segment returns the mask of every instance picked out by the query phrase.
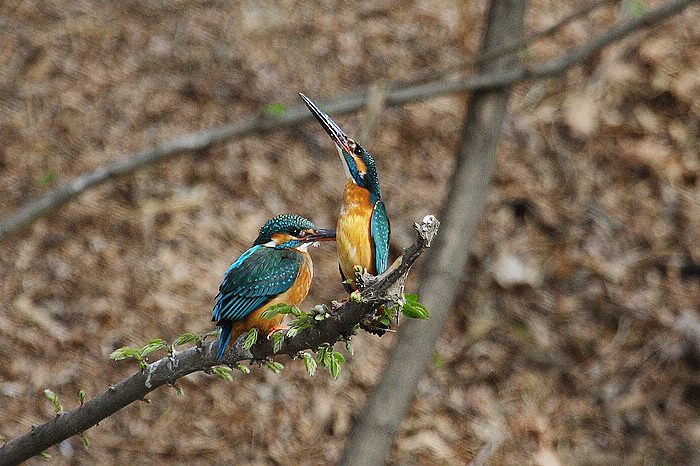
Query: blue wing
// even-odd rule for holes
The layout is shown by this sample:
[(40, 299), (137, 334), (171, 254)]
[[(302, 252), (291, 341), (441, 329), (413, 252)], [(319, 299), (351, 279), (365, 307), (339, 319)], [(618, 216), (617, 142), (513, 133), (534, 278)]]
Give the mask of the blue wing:
[(390, 226), (388, 216), (383, 202), (380, 198), (375, 204), (371, 218), (371, 235), (374, 242), (375, 252), (375, 266), (378, 274), (383, 273), (386, 269), (388, 265)]
[(234, 321), (242, 319), (280, 294), (284, 293), (293, 285), (299, 272), (303, 258), (300, 253), (289, 249), (275, 249), (257, 245), (247, 251), (235, 262), (228, 269), (220, 286), (216, 304), (213, 310), (213, 320), (220, 321)]

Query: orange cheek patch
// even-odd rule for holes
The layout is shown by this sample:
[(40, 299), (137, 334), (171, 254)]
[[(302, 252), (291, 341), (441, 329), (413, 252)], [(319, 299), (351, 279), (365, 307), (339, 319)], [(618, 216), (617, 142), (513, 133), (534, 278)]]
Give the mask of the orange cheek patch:
[(362, 174), (366, 174), (367, 172), (367, 168), (365, 163), (359, 158), (353, 155), (353, 160), (354, 158), (357, 168), (358, 172)]
[(277, 244), (281, 244), (286, 242), (292, 239), (291, 235), (279, 233), (275, 233), (271, 235), (272, 240)]

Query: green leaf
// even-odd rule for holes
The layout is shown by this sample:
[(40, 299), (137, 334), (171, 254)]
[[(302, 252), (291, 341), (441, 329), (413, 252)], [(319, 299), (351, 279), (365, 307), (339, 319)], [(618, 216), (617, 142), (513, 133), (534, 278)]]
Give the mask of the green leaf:
[(349, 297), (349, 300), (353, 302), (361, 302), (361, 296), (359, 292), (360, 291), (354, 290)]
[(236, 365), (235, 368), (244, 374), (250, 374), (250, 370), (248, 367), (238, 364), (240, 365)]
[(190, 333), (184, 333), (177, 338), (173, 344), (175, 346), (179, 346), (188, 343), (197, 339), (197, 335)]
[(272, 336), (274, 341), (273, 346), (273, 351), (275, 354), (279, 352), (284, 342), (284, 337), (282, 334), (275, 332)]
[(225, 380), (230, 381), (234, 380), (233, 379), (231, 375), (232, 369), (228, 367), (224, 366), (219, 366), (215, 368), (214, 367), (213, 373)]
[(184, 391), (180, 386), (174, 385), (173, 387), (175, 390), (178, 396), (184, 396)]
[(404, 315), (408, 318), (428, 319), (430, 317), (429, 313), (425, 307), (421, 303), (417, 302), (417, 295), (405, 294), (405, 303), (401, 310)]
[(155, 339), (149, 341), (146, 346), (141, 349), (140, 354), (142, 358), (151, 353), (158, 350), (166, 347), (165, 342), (161, 339)]
[(304, 313), (294, 306), (292, 313), (296, 317), (290, 324), (290, 330), (288, 330), (287, 335), (290, 338), (296, 335), (300, 332), (308, 328), (312, 325), (314, 321), (313, 314)]
[(89, 440), (88, 439), (85, 435), (81, 434), (82, 442), (83, 440), (83, 445), (86, 450), (89, 448), (90, 444)]
[(271, 306), (263, 311), (260, 316), (261, 318), (266, 319), (271, 319), (275, 317), (276, 317), (279, 312), (278, 307), (276, 306)]
[(317, 351), (316, 358), (319, 364), (323, 367), (329, 367), (332, 359), (333, 348), (327, 343), (318, 346)]
[(295, 306), (283, 303), (278, 303), (278, 304), (271, 306), (263, 311), (260, 316), (264, 319), (270, 319), (280, 314), (288, 314), (294, 312)]
[(249, 331), (247, 336), (243, 345), (243, 349), (246, 350), (250, 349), (257, 341), (258, 335), (258, 330), (255, 328), (251, 328)]
[(332, 359), (329, 367), (331, 375), (333, 379), (337, 379), (341, 369), (340, 364), (336, 359)]
[(43, 452), (42, 451), (41, 456), (42, 458), (48, 460), (52, 459), (51, 455), (47, 453)]
[(307, 373), (308, 373), (312, 378), (315, 373), (317, 367), (317, 363), (316, 361), (310, 354), (306, 353), (302, 353), (302, 358), (304, 361)]
[(47, 186), (51, 184), (56, 180), (57, 176), (56, 172), (53, 170), (49, 170), (40, 177), (37, 181), (37, 186), (42, 187), (43, 187)]
[(47, 388), (44, 391), (45, 396), (53, 403), (56, 413), (60, 413), (62, 409), (59, 400), (58, 396), (51, 390)]
[(273, 372), (277, 374), (285, 367), (280, 363), (275, 361), (271, 361), (271, 362), (266, 363), (266, 366)]
[(388, 327), (390, 326), (391, 322), (388, 318), (384, 317), (383, 316), (380, 320), (380, 322)]
[(347, 351), (351, 356), (354, 355), (354, 350), (350, 342), (346, 342), (345, 346)]
[(442, 367), (444, 363), (444, 359), (438, 352), (434, 352), (432, 355), (432, 363), (434, 370), (438, 370)]
[(110, 354), (110, 359), (117, 360), (122, 360), (128, 358), (135, 358), (139, 360), (141, 359), (141, 355), (139, 349), (131, 348), (126, 346), (115, 350)]
[(211, 336), (217, 336), (220, 334), (220, 330), (217, 328), (218, 329), (205, 333), (206, 334), (202, 335), (201, 339), (203, 342), (207, 338)]
[(385, 318), (386, 317), (389, 319), (393, 318), (398, 307), (398, 305), (394, 305), (392, 306), (384, 306), (383, 309)]
[(264, 113), (269, 115), (276, 116), (280, 116), (286, 113), (286, 107), (280, 103), (276, 102), (268, 104), (263, 109)]
[(345, 362), (345, 358), (344, 357), (341, 353), (337, 352), (334, 352), (332, 356), (338, 363), (343, 363)]

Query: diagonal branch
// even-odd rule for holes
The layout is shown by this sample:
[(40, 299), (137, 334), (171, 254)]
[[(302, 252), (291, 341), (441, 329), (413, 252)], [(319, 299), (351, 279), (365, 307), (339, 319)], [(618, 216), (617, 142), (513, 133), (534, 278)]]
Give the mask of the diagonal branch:
[(526, 47), (544, 37), (551, 35), (571, 22), (584, 16), (596, 9), (610, 3), (618, 2), (620, 0), (597, 0), (579, 6), (566, 16), (556, 23), (552, 25), (516, 41), (481, 53), (473, 59), (472, 64), (481, 64), (517, 51)]
[(217, 361), (218, 341), (212, 342), (178, 352), (150, 364), (144, 369), (115, 385), (76, 408), (62, 413), (22, 435), (7, 442), (0, 450), (0, 464), (6, 465), (19, 463), (72, 436), (85, 431), (107, 417), (130, 404), (144, 398), (148, 393), (165, 384), (173, 384), (180, 378), (197, 371), (207, 371), (212, 367), (223, 363), (233, 365), (245, 360), (263, 361), (277, 354), (286, 354), (294, 358), (300, 352), (307, 349), (314, 350), (324, 343), (333, 344), (340, 340), (350, 338), (356, 326), (365, 316), (372, 315), (379, 306), (403, 294), (403, 284), (411, 267), (418, 257), (429, 247), (439, 227), (439, 221), (430, 214), (419, 224), (414, 224), (417, 239), (390, 268), (378, 277), (363, 276), (366, 287), (360, 293), (360, 301), (346, 301), (331, 312), (330, 316), (292, 337), (285, 336), (280, 350), (275, 354), (272, 340), (260, 341), (248, 350), (242, 349), (242, 337), (221, 361)]
[[(473, 57), (459, 62), (440, 71), (437, 75), (442, 77), (469, 67), (485, 63), (528, 47), (540, 39), (553, 34), (568, 24), (588, 14), (594, 10), (607, 4), (620, 2), (620, 0), (596, 0), (579, 6), (559, 21), (550, 26), (522, 38), (488, 51), (482, 51)], [(435, 79), (436, 75), (434, 70), (428, 70), (403, 83), (405, 85), (423, 82), (430, 79)]]
[[(86, 190), (113, 178), (133, 172), (142, 167), (160, 162), (179, 154), (206, 149), (215, 144), (249, 135), (297, 125), (313, 118), (303, 106), (297, 106), (280, 116), (262, 116), (218, 128), (192, 133), (97, 168), (89, 173), (80, 176), (22, 207), (16, 212), (0, 221), (0, 240), (25, 227), (38, 218), (56, 210)], [(637, 30), (654, 25), (679, 12), (699, 0), (674, 0), (637, 18), (623, 22), (563, 56), (528, 68), (522, 67), (500, 71), (480, 73), (465, 78), (447, 81), (440, 80), (422, 84), (391, 89), (386, 92), (386, 106), (399, 106), (406, 103), (454, 93), (500, 88), (531, 79), (543, 78), (557, 75), (593, 56), (605, 46)], [(367, 98), (367, 90), (334, 99), (323, 104), (324, 109), (330, 114), (344, 114), (356, 111), (364, 106)], [(517, 42), (508, 47), (520, 47)]]

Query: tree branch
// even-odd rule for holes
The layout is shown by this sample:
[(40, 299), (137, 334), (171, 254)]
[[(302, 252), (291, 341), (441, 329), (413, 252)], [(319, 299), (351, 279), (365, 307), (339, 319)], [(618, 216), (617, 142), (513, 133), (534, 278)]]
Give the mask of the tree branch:
[[(281, 116), (262, 116), (218, 128), (192, 133), (97, 168), (51, 191), (22, 207), (16, 212), (0, 221), (0, 241), (27, 226), (35, 220), (59, 208), (88, 189), (116, 177), (133, 172), (139, 168), (166, 160), (181, 153), (203, 150), (215, 144), (249, 135), (297, 125), (313, 118), (302, 105), (292, 108)], [(529, 68), (523, 67), (501, 71), (481, 73), (457, 80), (437, 81), (387, 90), (385, 104), (389, 106), (397, 106), (416, 101), (453, 93), (491, 89), (508, 86), (527, 80), (554, 76), (591, 57), (605, 46), (639, 29), (652, 26), (677, 13), (699, 0), (674, 0), (639, 17), (624, 22), (561, 57)], [(324, 109), (330, 114), (344, 114), (356, 111), (364, 106), (367, 98), (367, 90), (334, 99), (323, 104)], [(517, 42), (504, 48), (522, 48)]]
[(596, 9), (610, 3), (620, 2), (618, 0), (597, 0), (580, 6), (556, 23), (550, 26), (509, 44), (490, 50), (482, 52), (471, 61), (471, 64), (481, 64), (504, 56), (524, 48), (542, 38), (550, 35), (554, 33), (571, 22), (584, 16)]
[[(343, 455), (340, 465), (364, 465), (383, 464), (387, 459), (414, 395), (417, 384), (426, 372), (435, 344), (462, 288), (464, 270), (480, 219), (485, 208), (489, 183), (495, 164), (495, 152), (509, 94), (508, 87), (494, 86), (490, 91), (483, 88), (472, 97), (457, 151), (457, 163), (448, 195), (441, 214), (445, 225), (436, 247), (431, 250), (422, 271), (419, 292), (422, 301), (431, 311), (431, 320), (419, 328), (410, 321), (401, 326), (396, 342), (383, 372), (354, 428)], [(566, 57), (554, 60), (527, 70), (504, 63), (505, 57), (486, 65), (482, 76), (501, 76), (500, 83), (504, 86), (515, 81), (517, 76), (542, 77), (556, 74), (590, 57), (607, 44), (645, 25), (651, 25), (691, 4), (693, 0), (672, 2), (641, 17), (621, 24), (569, 53)], [(499, 47), (499, 42), (511, 40), (519, 34), (513, 24), (504, 29), (507, 15), (512, 22), (522, 15), (523, 1), (493, 0), (484, 45), (486, 51)], [(496, 438), (491, 440), (494, 448), (502, 441)], [(410, 365), (404, 364), (407, 359), (414, 362)], [(491, 453), (487, 447), (483, 456)]]
[[(597, 0), (580, 6), (556, 23), (552, 25), (518, 40), (491, 50), (481, 52), (471, 58), (464, 60), (437, 73), (441, 77), (459, 71), (471, 66), (479, 65), (484, 63), (525, 48), (542, 38), (551, 35), (571, 22), (576, 20), (586, 15), (596, 9), (607, 4), (619, 2), (621, 0)], [(404, 82), (403, 85), (416, 84), (430, 79), (435, 80), (436, 73), (432, 70), (428, 70)]]
[(419, 224), (414, 224), (416, 240), (390, 268), (378, 277), (363, 274), (362, 281), (365, 287), (360, 291), (360, 301), (346, 301), (330, 312), (330, 316), (292, 337), (285, 336), (280, 350), (275, 354), (272, 340), (261, 340), (247, 351), (242, 348), (242, 336), (221, 361), (217, 361), (218, 341), (180, 351), (152, 363), (134, 375), (120, 382), (76, 408), (65, 412), (24, 434), (7, 442), (0, 450), (0, 465), (16, 464), (40, 453), (51, 446), (84, 431), (133, 402), (143, 399), (148, 393), (165, 384), (172, 384), (180, 378), (197, 371), (206, 371), (214, 366), (224, 364), (234, 365), (243, 360), (263, 361), (277, 354), (286, 354), (294, 358), (299, 352), (308, 349), (314, 350), (324, 343), (333, 344), (352, 335), (356, 324), (365, 317), (374, 315), (376, 309), (388, 301), (400, 301), (403, 297), (403, 284), (411, 267), (418, 257), (430, 246), (439, 226), (438, 220), (430, 214)]
[[(419, 329), (407, 321), (401, 328), (381, 377), (371, 393), (366, 406), (357, 420), (343, 454), (340, 465), (370, 465), (383, 464), (387, 461), (403, 420), (407, 414), (418, 384), (425, 373), (444, 324), (462, 289), (463, 274), (471, 249), (471, 245), (486, 206), (491, 177), (495, 167), (496, 150), (507, 109), (510, 88), (476, 92), (470, 100), (456, 156), (457, 161), (448, 196), (443, 208), (446, 234), (438, 238), (438, 247), (432, 250), (423, 270), (419, 291), (422, 302), (430, 302), (431, 320)], [(491, 0), (482, 47), (485, 52), (520, 37), (526, 5), (524, 0)], [(515, 59), (506, 56), (484, 65), (484, 71), (495, 71), (513, 68)]]

